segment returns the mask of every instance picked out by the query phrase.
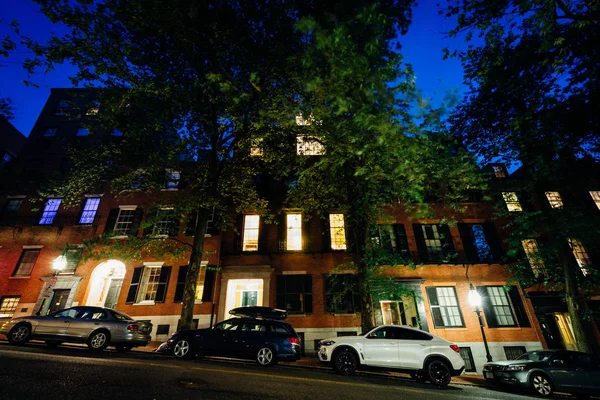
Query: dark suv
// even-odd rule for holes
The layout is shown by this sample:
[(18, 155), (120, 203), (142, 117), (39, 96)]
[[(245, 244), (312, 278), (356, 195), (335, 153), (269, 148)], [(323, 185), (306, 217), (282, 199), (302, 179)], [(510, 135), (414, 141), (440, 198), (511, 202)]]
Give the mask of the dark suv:
[[(247, 312), (240, 311), (243, 307), (231, 311), (235, 315), (241, 315), (237, 318), (232, 318), (219, 323), (211, 328), (191, 330), (177, 332), (170, 337), (167, 343), (167, 351), (171, 353), (177, 358), (183, 358), (209, 356), (216, 356), (251, 359), (255, 359), (257, 363), (263, 366), (273, 365), (278, 361), (297, 361), (301, 355), (300, 342), (298, 336), (291, 325), (273, 317), (280, 319), (285, 318), (285, 313), (267, 313), (264, 307), (248, 307)], [(258, 312), (260, 308), (263, 312)]]

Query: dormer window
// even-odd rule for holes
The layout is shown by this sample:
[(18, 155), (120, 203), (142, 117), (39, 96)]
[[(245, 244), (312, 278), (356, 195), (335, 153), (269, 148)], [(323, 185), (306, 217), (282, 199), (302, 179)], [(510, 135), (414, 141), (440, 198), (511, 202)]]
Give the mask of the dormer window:
[(166, 169), (166, 176), (165, 189), (172, 190), (173, 190), (177, 189), (180, 182), (181, 175), (180, 172), (172, 169)]
[(504, 165), (493, 165), (492, 168), (494, 175), (496, 178), (501, 179), (507, 178), (508, 175), (506, 169)]
[(89, 135), (89, 130), (85, 128), (81, 127), (80, 127), (77, 132), (76, 135), (78, 137), (84, 137)]
[(508, 211), (513, 212), (515, 212), (522, 211), (522, 207), (520, 203), (516, 193), (514, 192), (502, 192), (502, 195), (508, 210)]
[(68, 113), (71, 106), (71, 102), (68, 100), (60, 100), (58, 104), (55, 114), (55, 115), (59, 116), (63, 116), (67, 114)]
[(263, 153), (262, 142), (262, 138), (258, 138), (254, 140), (253, 141), (250, 148), (250, 156), (259, 157), (264, 155)]
[(86, 115), (90, 116), (91, 115), (97, 115), (99, 111), (100, 107), (100, 102), (96, 100), (91, 102), (89, 107), (86, 113)]
[(58, 129), (59, 128), (53, 127), (49, 127), (51, 128), (46, 128), (46, 129), (43, 134), (44, 137), (55, 137), (57, 133)]
[(111, 130), (111, 136), (115, 137), (119, 137), (123, 136), (123, 132), (120, 130), (115, 128)]
[(314, 136), (302, 135), (297, 135), (297, 154), (300, 155), (312, 156), (317, 155), (321, 155), (325, 154), (325, 149), (323, 145), (319, 140), (320, 138)]
[(559, 193), (560, 192), (545, 192), (545, 194), (552, 208), (562, 208), (563, 204), (562, 199)]

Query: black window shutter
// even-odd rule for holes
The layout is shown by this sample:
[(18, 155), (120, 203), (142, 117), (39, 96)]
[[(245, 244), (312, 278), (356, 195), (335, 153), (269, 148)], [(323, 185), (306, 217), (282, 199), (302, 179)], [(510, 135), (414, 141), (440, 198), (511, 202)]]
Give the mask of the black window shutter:
[(384, 224), (379, 226), (381, 233), (380, 238), (381, 236), (381, 242), (382, 248), (389, 252), (392, 252), (396, 250), (392, 247), (392, 239), (391, 235), (395, 234), (393, 230), (392, 231), (392, 226), (388, 224)]
[(302, 216), (302, 250), (305, 251), (311, 251), (312, 249), (311, 240), (312, 220), (313, 219), (309, 218), (305, 220), (303, 214)]
[(134, 303), (136, 300), (140, 282), (142, 274), (144, 267), (135, 267), (134, 270), (130, 286), (126, 300), (126, 303)]
[(438, 227), (440, 233), (440, 237), (442, 245), (443, 257), (443, 262), (452, 262), (456, 260), (456, 254), (455, 249), (450, 231), (449, 226), (441, 223)]
[(170, 276), (171, 270), (171, 266), (162, 266), (160, 273), (159, 281), (155, 298), (155, 302), (161, 302), (161, 303), (165, 301), (166, 293)]
[(198, 217), (198, 212), (193, 212), (195, 213), (190, 214), (186, 223), (185, 236), (194, 236)]
[(112, 233), (114, 229), (119, 212), (119, 208), (113, 208), (115, 209), (111, 209), (107, 218), (107, 219), (104, 232), (107, 233)]
[[(145, 225), (148, 225), (143, 227), (142, 234), (144, 236), (148, 236), (153, 233), (154, 225), (156, 221), (157, 216), (158, 208), (149, 208)], [(136, 235), (136, 230), (133, 230), (135, 221), (132, 222), (132, 228), (130, 234), (134, 236)], [(139, 208), (136, 211), (136, 217), (137, 215), (137, 211)], [(135, 215), (133, 219), (135, 220)]]
[(278, 275), (276, 278), (276, 304), (278, 309), (286, 310), (286, 297), (285, 282), (286, 276), (284, 275)]
[(278, 233), (279, 249), (281, 251), (286, 251), (287, 249), (287, 234), (286, 236), (287, 230), (287, 215), (283, 210), (282, 212), (279, 219)]
[(215, 270), (216, 266), (212, 265), (213, 266), (207, 266), (205, 273), (205, 281), (204, 279), (202, 298), (201, 297), (202, 302), (212, 302), (213, 298), (213, 289), (217, 271)]
[(269, 251), (268, 246), (268, 224), (266, 224), (264, 216), (260, 216), (259, 219), (259, 226), (258, 251), (263, 253), (267, 253)]
[(326, 217), (321, 219), (321, 223), (322, 245), (322, 251), (327, 252), (327, 251), (331, 251), (331, 235), (329, 218), (329, 214), (327, 214)]
[(426, 289), (430, 305), (438, 306), (439, 304), (438, 298), (437, 295), (436, 287), (427, 287)]
[(334, 308), (333, 299), (332, 280), (332, 276), (324, 273), (323, 278), (323, 284), (325, 297), (325, 301), (324, 308), (326, 313), (331, 313), (335, 312)]
[(235, 226), (234, 249), (235, 252), (241, 252), (243, 248), (243, 236), (244, 222), (245, 218), (244, 214), (238, 214), (237, 216), (236, 214)]
[(188, 267), (189, 266), (185, 265), (179, 267), (178, 275), (177, 280), (175, 294), (174, 298), (174, 302), (181, 302), (183, 299), (184, 290), (185, 282), (187, 275)]
[(481, 286), (476, 288), (481, 297), (482, 309), (484, 313), (487, 324), (489, 328), (494, 328), (498, 327), (497, 320), (495, 314), (488, 296), (487, 287)]
[(419, 254), (420, 262), (424, 263), (430, 261), (422, 230), (422, 224), (413, 224), (413, 230), (416, 243)]
[(479, 258), (477, 249), (475, 245), (474, 237), (472, 228), (472, 224), (467, 224), (459, 223), (458, 226), (464, 250), (468, 263), (478, 263), (481, 261)]
[(304, 301), (304, 312), (307, 313), (312, 313), (312, 279), (312, 275), (305, 275), (304, 278), (303, 291)]
[(530, 327), (531, 325), (526, 312), (525, 308), (520, 296), (518, 288), (512, 285), (508, 293), (513, 306), (514, 312), (520, 327)]
[(408, 259), (410, 258), (410, 252), (405, 228), (403, 224), (393, 224), (394, 233), (396, 238), (396, 250), (404, 257)]
[(503, 248), (501, 239), (497, 230), (494, 223), (490, 222), (483, 223), (484, 234), (492, 252), (492, 256), (494, 261), (501, 261), (504, 259), (505, 253)]
[(139, 208), (136, 208), (135, 212), (130, 229), (129, 235), (136, 236), (140, 226), (143, 217), (144, 211), (142, 208), (138, 207)]

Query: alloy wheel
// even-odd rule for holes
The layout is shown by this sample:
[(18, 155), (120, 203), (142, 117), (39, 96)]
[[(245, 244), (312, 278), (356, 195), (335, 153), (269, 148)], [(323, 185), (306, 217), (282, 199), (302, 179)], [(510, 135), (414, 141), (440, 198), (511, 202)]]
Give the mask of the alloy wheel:
[(107, 335), (103, 332), (97, 332), (92, 338), (90, 342), (92, 348), (97, 349), (98, 349), (102, 348), (105, 344), (107, 340)]
[(450, 373), (449, 369), (447, 365), (441, 361), (434, 361), (430, 363), (428, 370), (430, 381), (436, 385), (440, 386), (444, 386), (448, 385), (451, 379)]
[(189, 343), (185, 340), (180, 340), (175, 344), (174, 349), (174, 355), (178, 358), (183, 358), (187, 356), (189, 352), (190, 348), (190, 347)]
[(353, 354), (348, 351), (344, 351), (338, 355), (336, 359), (336, 368), (338, 372), (344, 375), (349, 375), (355, 372), (356, 368), (356, 360)]
[(17, 343), (23, 342), (29, 335), (30, 330), (29, 329), (26, 325), (22, 325), (13, 331), (12, 335), (11, 335), (14, 342)]
[(532, 380), (533, 387), (535, 391), (539, 394), (543, 396), (549, 396), (552, 392), (552, 388), (551, 384), (547, 378), (545, 376), (541, 375), (536, 375)]
[(273, 360), (273, 355), (274, 357), (273, 351), (268, 347), (263, 347), (258, 351), (257, 356), (257, 360), (260, 365), (267, 366), (271, 364)]

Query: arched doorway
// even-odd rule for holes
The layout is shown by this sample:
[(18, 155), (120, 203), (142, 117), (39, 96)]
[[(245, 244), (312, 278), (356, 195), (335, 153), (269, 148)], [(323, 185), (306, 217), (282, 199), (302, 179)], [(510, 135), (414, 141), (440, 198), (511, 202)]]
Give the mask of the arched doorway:
[(93, 306), (98, 306), (111, 308), (115, 308), (118, 300), (126, 270), (125, 264), (117, 260), (108, 260), (98, 265), (92, 273), (88, 289), (88, 294), (84, 305)]

